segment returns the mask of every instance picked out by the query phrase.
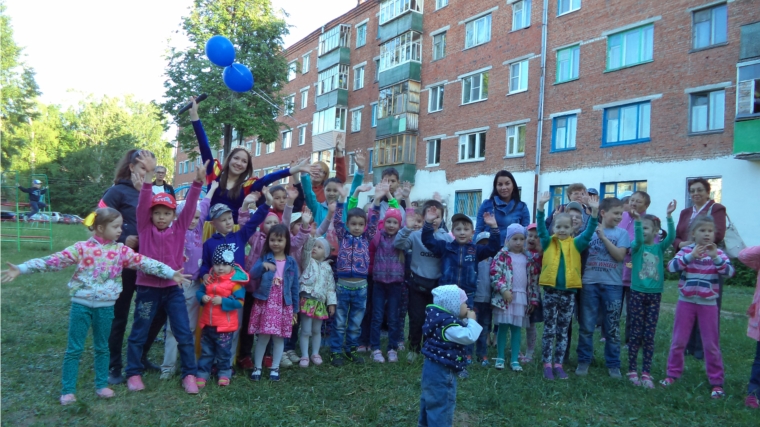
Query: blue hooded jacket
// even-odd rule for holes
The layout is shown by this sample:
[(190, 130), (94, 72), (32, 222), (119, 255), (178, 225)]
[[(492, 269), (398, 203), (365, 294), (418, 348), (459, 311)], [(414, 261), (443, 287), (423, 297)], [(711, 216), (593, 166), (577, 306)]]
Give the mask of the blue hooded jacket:
[(255, 233), (257, 228), (264, 220), (269, 212), (269, 205), (262, 204), (239, 231), (231, 232), (226, 235), (215, 233), (203, 244), (203, 248), (202, 263), (198, 275), (199, 278), (203, 278), (207, 274), (213, 266), (212, 258), (217, 246), (224, 244), (229, 244), (234, 245), (234, 249), (235, 263), (239, 265), (245, 265), (245, 248), (250, 237)]

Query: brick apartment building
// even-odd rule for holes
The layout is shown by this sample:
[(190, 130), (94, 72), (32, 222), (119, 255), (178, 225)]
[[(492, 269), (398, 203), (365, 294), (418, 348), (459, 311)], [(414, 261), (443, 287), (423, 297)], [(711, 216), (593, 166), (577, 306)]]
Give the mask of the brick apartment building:
[[(359, 149), (371, 152), (372, 166), (364, 178), (378, 183), (382, 169), (393, 167), (415, 186), (411, 197), (422, 200), (439, 191), (452, 210), (474, 216), (481, 201), (490, 196), (494, 172), (505, 168), (515, 175), (524, 201), (532, 207), (538, 190), (554, 193), (553, 205), (564, 199), (566, 185), (579, 181), (607, 196), (618, 196), (625, 191), (644, 189), (652, 196), (652, 212), (661, 216), (668, 201), (675, 198), (681, 208), (689, 203), (686, 180), (700, 175), (712, 179), (714, 198), (726, 205), (747, 243), (760, 244), (760, 230), (753, 221), (760, 204), (760, 66), (760, 0), (637, 0), (427, 0), (360, 0), (355, 8), (330, 22), (286, 49), (292, 67), (285, 93), (289, 96), (279, 120), (283, 125), (281, 140), (263, 147), (250, 137), (245, 143), (252, 150), (255, 173), (263, 175), (307, 154), (331, 164), (335, 142), (344, 137), (349, 155)], [(179, 187), (191, 181), (193, 167), (184, 153), (178, 153), (175, 181)], [(356, 167), (350, 160), (349, 173)]]

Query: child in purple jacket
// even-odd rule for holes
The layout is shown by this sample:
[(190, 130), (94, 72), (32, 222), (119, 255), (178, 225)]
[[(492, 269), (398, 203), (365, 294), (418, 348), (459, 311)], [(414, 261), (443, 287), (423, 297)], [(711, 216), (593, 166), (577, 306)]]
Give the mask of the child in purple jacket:
[[(203, 200), (199, 202), (192, 221), (185, 234), (184, 253), (184, 273), (192, 276), (191, 284), (184, 286), (183, 289), (189, 322), (190, 330), (194, 337), (198, 318), (199, 304), (195, 294), (201, 287), (202, 281), (199, 277), (200, 265), (202, 261), (203, 238), (203, 229), (210, 207), (210, 201), (219, 185), (218, 181), (213, 181), (210, 185), (207, 193)], [(177, 341), (167, 321), (164, 358), (161, 367), (161, 379), (168, 380), (174, 376), (177, 359)], [(185, 209), (191, 209), (186, 202), (177, 208), (178, 215)]]

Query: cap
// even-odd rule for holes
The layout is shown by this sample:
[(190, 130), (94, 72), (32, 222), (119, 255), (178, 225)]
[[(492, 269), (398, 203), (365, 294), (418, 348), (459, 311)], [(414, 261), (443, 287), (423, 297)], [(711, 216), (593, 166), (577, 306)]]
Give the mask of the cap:
[(566, 212), (569, 210), (573, 209), (578, 211), (582, 213), (584, 212), (583, 206), (578, 202), (573, 201), (573, 202), (568, 203), (565, 207), (564, 211)]
[(473, 224), (472, 219), (468, 216), (464, 214), (460, 213), (456, 213), (458, 214), (453, 215), (452, 220), (451, 218), (452, 223), (459, 221), (464, 221), (468, 222), (472, 225)]
[(588, 188), (587, 191), (588, 194), (593, 195), (599, 195), (599, 191), (594, 188)]
[(38, 184), (41, 184), (42, 182), (40, 180), (36, 179), (31, 182), (36, 185)]
[(403, 224), (402, 216), (400, 210), (395, 208), (390, 208), (386, 210), (385, 214), (384, 221), (390, 218), (393, 218), (397, 220), (399, 224)]
[(167, 207), (171, 209), (177, 209), (177, 204), (174, 197), (167, 193), (163, 193), (154, 194), (151, 204), (151, 208), (161, 205)]
[(530, 223), (526, 228), (526, 230), (532, 230), (537, 229), (537, 223)]
[(231, 212), (231, 209), (226, 205), (221, 203), (217, 203), (210, 209), (209, 214), (209, 219), (212, 220), (216, 219), (222, 216), (224, 213)]
[(513, 235), (517, 234), (521, 234), (525, 237), (525, 227), (518, 223), (513, 223), (508, 226), (505, 241), (509, 241)]
[(484, 231), (482, 232), (481, 232), (476, 236), (475, 243), (479, 242), (483, 240), (487, 240), (490, 239), (490, 232)]
[(212, 258), (212, 263), (215, 265), (235, 265), (234, 255), (234, 251), (232, 245), (228, 244), (221, 244), (215, 248)]
[(300, 212), (296, 212), (291, 214), (291, 218), (290, 223), (293, 224), (301, 219), (302, 215), (302, 213)]

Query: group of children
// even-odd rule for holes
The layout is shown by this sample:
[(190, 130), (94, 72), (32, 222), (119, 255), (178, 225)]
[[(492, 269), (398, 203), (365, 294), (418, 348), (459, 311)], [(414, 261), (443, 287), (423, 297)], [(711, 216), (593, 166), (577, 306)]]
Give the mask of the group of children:
[[(624, 211), (623, 202), (613, 197), (599, 201), (587, 195), (545, 220), (549, 192), (540, 195), (535, 225), (510, 224), (503, 237), (495, 217), (487, 212), (482, 218), (490, 230), (474, 235), (474, 224), (466, 214), (452, 215), (450, 233), (445, 227), (443, 204), (433, 199), (414, 209), (409, 201), (410, 185), (402, 185), (394, 168), (386, 169), (367, 210), (357, 207), (358, 194), (373, 187), (361, 184), (365, 160), (360, 152), (356, 159), (359, 169), (349, 192), (339, 180), (324, 181), (324, 202), (317, 201), (307, 172), (301, 178), (307, 206), (303, 212), (292, 212), (298, 193), (281, 185), (246, 195), (237, 213), (223, 202), (209, 206), (218, 185), (212, 181), (204, 200), (198, 201), (207, 168), (200, 168), (180, 210), (170, 194), (153, 194), (148, 175), (144, 180), (137, 209), (140, 255), (116, 241), (121, 233), (121, 215), (111, 208), (100, 208), (86, 220), (93, 237), (48, 257), (30, 261), (3, 272), (3, 281), (13, 280), (18, 274), (57, 270), (76, 264), (78, 269), (69, 283), (71, 302), (68, 349), (64, 360), (61, 404), (73, 403), (78, 363), (90, 325), (94, 332), (96, 387), (98, 396), (109, 397), (107, 339), (122, 268), (139, 269), (134, 320), (128, 346), (127, 384), (130, 391), (143, 390), (141, 353), (157, 309), (167, 311), (169, 324), (162, 378), (170, 378), (179, 352), (184, 390), (194, 395), (216, 373), (219, 387), (229, 385), (234, 361), (251, 372), (250, 379), (260, 381), (270, 341), (272, 354), (269, 379), (280, 380), (280, 366), (296, 363), (303, 368), (323, 363), (320, 353), (323, 321), (332, 319), (329, 347), (332, 366), (365, 362), (361, 352), (369, 350), (373, 362), (398, 362), (398, 351), (404, 348), (404, 321), (409, 316), (409, 363), (424, 354), (420, 425), (450, 425), (456, 393), (456, 377), (465, 378), (473, 360), (488, 367), (487, 343), (492, 324), (498, 329), (496, 369), (505, 369), (507, 336), (511, 334), (509, 367), (515, 372), (532, 360), (537, 338), (536, 324), (543, 322), (542, 352), (543, 376), (548, 380), (569, 378), (563, 367), (573, 315), (577, 312), (580, 325), (577, 375), (587, 375), (593, 352), (593, 332), (601, 317), (608, 375), (620, 379), (620, 324), (626, 263), (630, 259), (628, 380), (653, 389), (652, 357), (664, 278), (663, 257), (675, 234), (672, 212), (676, 209), (675, 199), (666, 207), (667, 233), (660, 237), (661, 220), (646, 213), (650, 197), (644, 192), (634, 193), (643, 203)], [(681, 274), (673, 337), (663, 388), (672, 385), (683, 372), (685, 346), (694, 322), (699, 322), (713, 398), (723, 397), (723, 368), (719, 345), (716, 300), (721, 277), (731, 277), (735, 271), (726, 255), (715, 245), (713, 218), (703, 215), (692, 220), (690, 234), (694, 243), (681, 249), (666, 268)], [(385, 356), (379, 346), (383, 323), (389, 330)], [(140, 160), (146, 170), (155, 170), (155, 160), (147, 156)], [(205, 222), (210, 222), (215, 232), (203, 242)], [(625, 219), (633, 224), (633, 236), (618, 225)], [(527, 350), (521, 353), (522, 328), (527, 332)], [(644, 350), (641, 377), (637, 365), (639, 348)], [(291, 169), (295, 183), (306, 164)], [(199, 336), (201, 352), (196, 360), (194, 335)]]

